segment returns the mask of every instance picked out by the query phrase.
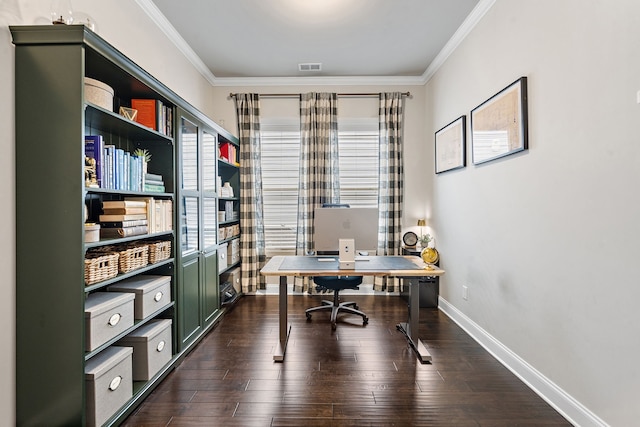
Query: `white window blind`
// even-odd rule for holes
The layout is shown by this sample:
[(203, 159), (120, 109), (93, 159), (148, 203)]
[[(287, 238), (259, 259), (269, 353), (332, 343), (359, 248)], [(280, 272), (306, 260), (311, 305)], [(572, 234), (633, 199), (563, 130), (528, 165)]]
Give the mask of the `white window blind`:
[[(295, 253), (295, 245), (298, 204), (299, 160), (299, 147), (300, 139), (299, 122), (298, 118), (276, 119), (261, 119), (262, 161), (265, 239), (267, 256), (282, 255), (291, 255)], [(378, 198), (378, 125), (377, 118), (369, 119), (343, 119), (339, 121), (340, 181), (340, 201), (355, 207), (377, 207)]]
[(379, 153), (379, 135), (377, 118), (368, 118), (366, 119), (344, 119), (339, 121), (339, 144), (340, 194), (340, 202), (348, 204), (352, 207), (378, 207)]
[(298, 198), (300, 129), (299, 119), (261, 119), (261, 159), (263, 186), (263, 207), (265, 238), (265, 248), (267, 256), (283, 255), (291, 255), (295, 253), (295, 246)]

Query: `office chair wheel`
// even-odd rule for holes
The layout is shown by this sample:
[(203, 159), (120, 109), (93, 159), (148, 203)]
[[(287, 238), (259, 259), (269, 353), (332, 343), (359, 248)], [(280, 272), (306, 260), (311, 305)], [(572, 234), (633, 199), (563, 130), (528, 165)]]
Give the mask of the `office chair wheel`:
[(333, 330), (334, 332), (337, 328), (337, 326), (336, 322), (332, 322), (331, 325), (332, 332)]
[(306, 313), (306, 314), (307, 321), (310, 321), (312, 317), (313, 316), (309, 313)]
[(364, 317), (363, 320), (363, 325), (369, 324), (368, 323), (368, 319), (369, 321), (368, 317)]

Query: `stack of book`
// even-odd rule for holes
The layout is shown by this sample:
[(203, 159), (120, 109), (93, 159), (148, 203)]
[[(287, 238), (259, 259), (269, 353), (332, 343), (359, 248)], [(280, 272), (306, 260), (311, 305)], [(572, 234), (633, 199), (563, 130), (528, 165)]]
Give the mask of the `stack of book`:
[(141, 124), (168, 136), (173, 136), (173, 115), (173, 110), (170, 106), (166, 105), (161, 101), (156, 99), (131, 99), (131, 107), (137, 111), (135, 121)]
[(118, 238), (146, 234), (149, 232), (148, 224), (147, 205), (146, 201), (128, 200), (123, 200), (119, 201), (102, 201), (103, 213), (99, 216), (100, 226), (100, 238)]
[(149, 173), (145, 173), (144, 180), (144, 187), (143, 191), (148, 192), (165, 192), (165, 186), (163, 181), (163, 177), (160, 175)]
[(159, 233), (173, 230), (173, 202), (169, 199), (157, 199), (153, 197), (145, 196), (146, 197), (135, 196), (125, 197), (125, 201), (135, 201), (139, 203), (141, 202), (146, 205), (146, 218), (148, 222), (148, 233)]

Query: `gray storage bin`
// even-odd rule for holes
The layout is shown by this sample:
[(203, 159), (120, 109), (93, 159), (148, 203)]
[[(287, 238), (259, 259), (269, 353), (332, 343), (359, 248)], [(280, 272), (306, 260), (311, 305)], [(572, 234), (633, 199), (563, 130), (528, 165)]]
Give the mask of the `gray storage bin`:
[(163, 367), (171, 360), (172, 354), (172, 322), (169, 318), (160, 320), (154, 320), (140, 327), (120, 340), (117, 344), (133, 347), (133, 377), (134, 381), (148, 381)]
[(132, 278), (121, 281), (108, 287), (108, 291), (125, 292), (135, 294), (134, 313), (135, 319), (144, 319), (164, 307), (171, 303), (171, 291), (170, 287), (171, 281), (171, 276), (151, 275), (139, 275)]
[(112, 347), (107, 348), (87, 361), (85, 367), (86, 399), (86, 418), (88, 426), (102, 426), (119, 409), (132, 398), (133, 392), (132, 367), (132, 355), (133, 349), (129, 347)]
[(90, 293), (85, 302), (85, 351), (92, 351), (123, 332), (134, 324), (134, 295), (129, 293), (101, 292)]

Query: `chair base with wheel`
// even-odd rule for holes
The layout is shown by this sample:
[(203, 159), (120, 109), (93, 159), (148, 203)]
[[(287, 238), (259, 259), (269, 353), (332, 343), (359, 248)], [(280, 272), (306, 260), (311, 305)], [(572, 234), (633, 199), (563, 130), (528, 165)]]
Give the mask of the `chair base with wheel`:
[(362, 277), (354, 276), (322, 276), (312, 278), (318, 287), (325, 290), (334, 290), (333, 301), (323, 300), (321, 306), (309, 308), (305, 312), (308, 321), (312, 317), (311, 313), (317, 311), (331, 311), (331, 324), (332, 330), (336, 330), (338, 312), (343, 312), (358, 315), (363, 318), (363, 325), (368, 324), (368, 318), (364, 312), (358, 310), (358, 305), (354, 302), (340, 302), (339, 291), (346, 289), (357, 289), (362, 282)]

